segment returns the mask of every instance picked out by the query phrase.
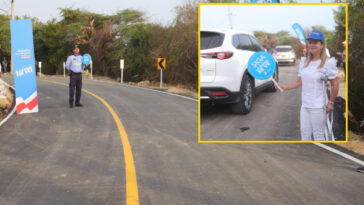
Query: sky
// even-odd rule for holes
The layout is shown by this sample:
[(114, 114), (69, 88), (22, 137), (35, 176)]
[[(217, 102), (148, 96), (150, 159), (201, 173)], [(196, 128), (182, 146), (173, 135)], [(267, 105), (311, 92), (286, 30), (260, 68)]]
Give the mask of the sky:
[[(38, 18), (40, 21), (45, 22), (54, 18), (60, 21), (60, 14), (58, 8), (66, 8), (70, 7), (75, 9), (78, 8), (97, 13), (111, 15), (116, 13), (117, 11), (130, 8), (145, 12), (150, 21), (158, 23), (167, 24), (172, 22), (175, 16), (174, 8), (177, 6), (183, 5), (188, 1), (184, 0), (14, 0), (15, 4), (15, 15), (21, 17), (25, 15)], [(10, 11), (10, 0), (0, 0), (0, 7)]]
[(233, 29), (247, 31), (253, 33), (253, 31), (263, 31), (271, 33), (275, 33), (283, 30), (288, 31), (293, 35), (295, 35), (291, 28), (294, 23), (300, 24), (304, 29), (313, 26), (321, 25), (331, 31), (335, 29), (336, 24), (334, 20), (334, 14), (333, 10), (338, 10), (338, 5), (259, 5), (200, 5), (200, 28), (230, 28), (230, 21), (228, 16), (229, 6), (232, 19), (232, 25)]
[[(15, 15), (21, 17), (25, 15), (38, 18), (40, 21), (45, 22), (54, 18), (60, 20), (60, 14), (58, 8), (77, 8), (84, 9), (89, 11), (108, 15), (115, 14), (117, 11), (129, 8), (136, 9), (145, 12), (150, 22), (166, 24), (171, 23), (175, 17), (174, 7), (182, 5), (189, 1), (194, 2), (196, 0), (14, 0), (15, 4)], [(317, 22), (326, 24), (332, 28), (332, 11), (329, 9), (325, 9), (325, 13), (322, 13), (325, 17), (325, 18), (320, 17), (316, 18), (311, 17), (307, 19)], [(231, 9), (233, 14), (233, 23), (234, 27), (241, 27), (245, 28), (249, 25), (243, 25), (239, 19), (245, 18), (239, 10), (234, 7)], [(221, 26), (223, 22), (229, 22), (223, 18), (227, 18), (227, 8), (219, 8), (217, 13), (214, 14), (214, 19), (219, 18), (218, 22)], [(0, 7), (3, 10), (10, 11), (10, 0), (0, 0)], [(319, 3), (321, 0), (297, 0), (298, 3)], [(284, 20), (288, 20), (293, 16), (297, 16), (294, 12), (290, 12), (290, 16), (288, 19), (284, 18), (280, 18), (280, 23)], [(254, 19), (257, 21), (265, 17), (265, 13), (258, 15), (261, 17)], [(278, 13), (270, 12), (275, 19), (279, 16)], [(315, 10), (315, 14), (322, 14), (321, 11)], [(325, 0), (322, 2), (334, 2), (331, 0)], [(4, 13), (1, 9), (0, 9), (0, 13)], [(327, 14), (329, 17), (326, 19)], [(286, 8), (285, 12), (288, 12)], [(247, 11), (251, 14), (252, 12)], [(206, 24), (208, 26), (212, 26), (207, 24)]]

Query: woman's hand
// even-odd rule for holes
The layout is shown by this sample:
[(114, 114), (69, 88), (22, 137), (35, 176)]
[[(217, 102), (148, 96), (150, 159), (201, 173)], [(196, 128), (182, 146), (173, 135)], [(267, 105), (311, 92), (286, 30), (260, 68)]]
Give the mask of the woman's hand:
[(326, 110), (327, 112), (331, 112), (335, 109), (334, 108), (333, 104), (329, 103), (326, 105)]
[[(278, 84), (278, 85), (284, 92), (285, 90), (285, 86), (279, 83)], [(277, 86), (277, 85), (275, 86), (278, 91), (279, 88)]]

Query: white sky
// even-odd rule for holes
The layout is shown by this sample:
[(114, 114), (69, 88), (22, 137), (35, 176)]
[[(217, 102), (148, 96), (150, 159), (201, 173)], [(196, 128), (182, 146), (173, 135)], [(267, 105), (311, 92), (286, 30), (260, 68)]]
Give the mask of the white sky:
[(223, 5), (200, 5), (200, 28), (230, 28), (230, 23), (228, 15), (229, 6), (232, 14), (232, 21), (233, 29), (242, 30), (250, 32), (257, 31), (263, 31), (273, 33), (284, 30), (295, 34), (291, 28), (294, 23), (300, 24), (304, 29), (313, 26), (320, 25), (325, 26), (326, 29), (330, 30), (334, 30), (336, 25), (333, 11), (338, 9), (338, 5), (229, 5), (231, 6)]
[[(175, 16), (174, 7), (182, 5), (189, 1), (194, 2), (198, 0), (14, 0), (15, 4), (15, 16), (22, 16), (26, 15), (37, 18), (43, 22), (50, 20), (53, 18), (60, 19), (59, 8), (65, 8), (67, 7), (84, 9), (93, 12), (109, 15), (116, 13), (117, 11), (129, 8), (136, 9), (145, 12), (150, 21), (153, 22), (166, 24), (171, 23)], [(265, 28), (271, 30), (280, 30), (277, 26), (280, 24), (286, 23), (294, 17), (298, 20), (302, 21), (302, 26), (311, 25), (316, 25), (320, 24), (324, 25), (329, 29), (333, 29), (334, 23), (332, 16), (332, 11), (329, 7), (335, 8), (338, 6), (320, 6), (323, 10), (319, 9), (315, 9), (311, 11), (304, 10), (302, 15), (288, 9), (282, 9), (287, 15), (285, 16), (280, 13), (282, 10), (276, 12), (271, 9), (266, 10), (257, 17), (256, 9), (243, 11), (250, 15), (245, 15), (235, 6), (231, 9), (233, 14), (233, 23), (234, 27), (239, 27), (256, 30), (255, 28), (246, 24), (242, 24), (242, 20), (247, 16), (252, 17), (254, 13), (254, 21), (261, 25), (261, 22), (266, 23)], [(227, 16), (227, 8), (221, 8), (214, 10), (218, 12), (209, 17), (209, 11), (203, 11), (204, 15), (215, 20), (219, 26), (230, 26), (223, 23), (229, 22)], [(0, 0), (0, 8), (10, 12), (10, 0)], [(300, 3), (319, 3), (321, 0), (296, 0)], [(203, 22), (208, 27), (213, 26), (211, 23)], [(323, 2), (333, 2), (333, 0), (323, 0)], [(268, 16), (267, 21), (261, 20)], [(268, 8), (274, 8), (271, 6), (262, 6)], [(281, 25), (282, 29), (287, 27)], [(304, 23), (301, 19), (305, 19)]]
[[(15, 15), (21, 17), (25, 15), (36, 17), (43, 22), (50, 20), (53, 18), (60, 19), (60, 16), (58, 8), (65, 8), (67, 7), (84, 9), (91, 12), (99, 13), (109, 15), (113, 14), (120, 10), (130, 8), (145, 12), (150, 21), (165, 24), (169, 23), (175, 18), (174, 7), (185, 4), (187, 0), (14, 0), (15, 6)], [(0, 0), (0, 7), (10, 12), (10, 0)]]

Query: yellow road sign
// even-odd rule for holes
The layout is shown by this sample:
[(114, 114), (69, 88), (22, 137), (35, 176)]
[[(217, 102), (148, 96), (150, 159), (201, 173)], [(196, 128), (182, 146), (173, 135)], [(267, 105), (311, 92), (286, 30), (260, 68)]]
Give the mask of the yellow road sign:
[(166, 69), (166, 58), (158, 58), (157, 65), (157, 67), (160, 71), (162, 69)]

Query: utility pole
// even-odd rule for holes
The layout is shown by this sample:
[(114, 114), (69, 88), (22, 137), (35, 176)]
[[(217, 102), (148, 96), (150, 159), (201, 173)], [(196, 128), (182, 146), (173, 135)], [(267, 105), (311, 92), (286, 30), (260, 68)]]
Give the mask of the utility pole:
[(230, 29), (233, 29), (232, 20), (232, 15), (230, 6), (228, 6), (228, 14), (230, 25)]
[[(11, 19), (14, 20), (15, 19), (14, 6), (14, 0), (11, 0)], [(13, 64), (13, 55), (11, 50), (11, 74), (13, 74), (13, 67), (14, 69)], [(12, 48), (12, 45), (11, 46)]]

